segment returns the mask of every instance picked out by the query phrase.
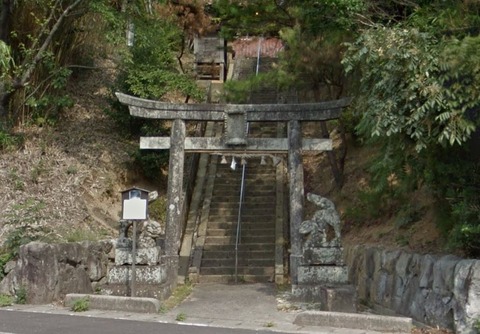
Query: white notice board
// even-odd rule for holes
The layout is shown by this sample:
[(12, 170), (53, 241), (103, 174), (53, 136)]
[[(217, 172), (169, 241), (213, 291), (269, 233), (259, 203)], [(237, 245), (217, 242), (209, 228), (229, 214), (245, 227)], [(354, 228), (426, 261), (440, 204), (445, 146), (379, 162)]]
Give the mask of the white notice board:
[(123, 217), (124, 220), (146, 220), (147, 210), (147, 199), (133, 198), (128, 200), (124, 200)]

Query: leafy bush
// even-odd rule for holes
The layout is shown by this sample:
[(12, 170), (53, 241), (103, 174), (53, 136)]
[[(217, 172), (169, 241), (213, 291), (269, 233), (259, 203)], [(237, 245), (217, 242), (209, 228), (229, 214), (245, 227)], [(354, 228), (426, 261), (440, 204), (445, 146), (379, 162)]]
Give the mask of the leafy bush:
[(71, 310), (75, 312), (84, 312), (89, 310), (90, 306), (90, 301), (88, 297), (89, 296), (81, 298), (80, 298), (74, 301), (74, 302), (72, 305)]
[(27, 291), (25, 287), (24, 286), (20, 286), (15, 292), (15, 303), (20, 304), (26, 304), (27, 300)]
[(169, 153), (167, 150), (159, 151), (147, 151), (138, 149), (133, 156), (135, 165), (139, 166), (145, 176), (151, 180), (160, 181), (161, 177), (161, 169), (166, 166), (168, 166), (169, 158)]
[(13, 297), (4, 294), (0, 294), (0, 307), (2, 307), (9, 306), (13, 304)]
[[(439, 31), (455, 31), (451, 25), (442, 29), (433, 29), (421, 25), (438, 15), (422, 10), (417, 12), (410, 25), (377, 26), (362, 33), (355, 42), (349, 44), (343, 63), (347, 71), (356, 74), (359, 79), (353, 110), (353, 119), (359, 119), (355, 131), (369, 145), (375, 145), (379, 148), (377, 157), (370, 167), (372, 191), (391, 201), (398, 213), (397, 223), (399, 227), (408, 225), (422, 213), (416, 209), (408, 206), (412, 192), (424, 186), (432, 193), (442, 209), (440, 222), (450, 247), (463, 249), (470, 256), (480, 256), (480, 173), (478, 151), (478, 142), (471, 139), (479, 131), (480, 121), (480, 58), (476, 50), (480, 45), (480, 36), (471, 37), (461, 32), (443, 35)], [(385, 209), (385, 201), (377, 201), (378, 209)], [(454, 25), (460, 22), (455, 20), (448, 23)], [(468, 10), (461, 15), (471, 15)], [(442, 25), (447, 22), (441, 17)]]
[(0, 151), (11, 151), (16, 149), (22, 144), (23, 140), (24, 139), (20, 136), (11, 134), (5, 131), (0, 128)]
[(149, 214), (150, 218), (161, 223), (164, 226), (166, 219), (167, 200), (166, 197), (159, 197), (158, 199), (149, 204)]
[(11, 252), (5, 252), (7, 253), (0, 254), (0, 280), (2, 280), (3, 279), (5, 275), (4, 270), (5, 265), (13, 258), (13, 256)]

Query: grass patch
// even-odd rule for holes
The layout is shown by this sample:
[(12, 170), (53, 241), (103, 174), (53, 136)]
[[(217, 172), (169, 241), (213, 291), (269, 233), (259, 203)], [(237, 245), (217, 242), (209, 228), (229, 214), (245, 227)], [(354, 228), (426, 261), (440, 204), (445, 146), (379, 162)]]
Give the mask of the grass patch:
[(272, 321), (266, 323), (265, 322), (264, 327), (270, 328), (275, 326), (274, 322), (270, 322)]
[(277, 292), (283, 293), (281, 292), (287, 292), (291, 291), (291, 284), (284, 283), (282, 284), (276, 284), (276, 288)]
[(183, 285), (179, 285), (173, 292), (171, 296), (164, 302), (160, 310), (161, 313), (165, 313), (177, 306), (190, 295), (193, 289), (193, 285), (189, 282), (188, 282)]
[(15, 297), (15, 303), (18, 304), (26, 304), (27, 300), (27, 291), (25, 287), (24, 286), (20, 286), (15, 292), (16, 292)]
[(13, 304), (13, 299), (15, 299), (11, 296), (3, 294), (0, 294), (0, 307), (4, 307), (9, 306)]
[(177, 321), (181, 322), (186, 320), (187, 317), (185, 313), (182, 312), (178, 314), (177, 313), (176, 320)]
[(85, 298), (76, 299), (71, 308), (72, 311), (77, 312), (81, 312), (88, 311), (90, 306), (90, 302), (88, 297), (83, 297)]
[(65, 239), (68, 242), (73, 242), (92, 241), (97, 241), (99, 240), (101, 236), (93, 231), (85, 229), (75, 229), (77, 230), (70, 231), (66, 234)]

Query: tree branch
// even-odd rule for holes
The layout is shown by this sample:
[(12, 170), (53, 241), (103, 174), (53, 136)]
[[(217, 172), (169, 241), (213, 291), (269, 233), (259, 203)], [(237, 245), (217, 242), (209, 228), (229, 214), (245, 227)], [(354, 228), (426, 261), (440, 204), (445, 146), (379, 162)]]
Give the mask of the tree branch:
[[(32, 60), (30, 64), (27, 65), (25, 72), (21, 76), (16, 78), (14, 82), (14, 88), (20, 88), (25, 86), (33, 72), (35, 68), (42, 58), (48, 47), (51, 43), (54, 35), (59, 29), (64, 19), (76, 6), (80, 4), (84, 0), (75, 0), (71, 5), (66, 8), (58, 18), (56, 22), (50, 31), (48, 35)], [(54, 11), (52, 8), (52, 16)]]

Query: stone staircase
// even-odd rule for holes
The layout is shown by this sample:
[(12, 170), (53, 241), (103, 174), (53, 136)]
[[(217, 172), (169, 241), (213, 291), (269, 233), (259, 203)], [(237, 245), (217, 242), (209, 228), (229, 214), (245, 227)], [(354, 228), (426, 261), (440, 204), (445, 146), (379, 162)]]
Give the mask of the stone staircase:
[[(188, 217), (180, 257), (179, 279), (182, 280), (188, 278), (197, 283), (270, 282), (283, 283), (284, 274), (283, 257), (285, 245), (284, 225), (286, 216), (285, 193), (285, 160), (277, 156), (275, 165), (271, 156), (266, 158), (266, 164), (261, 164), (261, 156), (247, 156), (244, 200), (241, 215), (240, 236), (237, 253), (235, 249), (242, 173), (242, 166), (238, 156), (236, 170), (230, 169), (231, 157), (227, 157), (228, 162), (221, 165), (219, 156), (210, 156), (207, 164), (207, 156), (203, 155), (203, 171), (197, 174), (196, 191)], [(274, 123), (250, 123), (249, 137), (273, 138), (286, 136), (284, 124), (279, 126)], [(242, 59), (235, 62), (232, 79), (240, 80), (256, 72), (256, 59)], [(276, 103), (279, 97), (275, 89), (266, 87), (250, 93), (249, 103)], [(259, 71), (266, 71), (271, 65), (272, 61), (263, 59)], [(216, 128), (215, 135), (221, 135), (222, 129)]]
[(230, 158), (227, 164), (217, 164), (213, 191), (210, 204), (208, 223), (204, 244), (199, 275), (199, 282), (265, 282), (274, 280), (275, 270), (275, 257), (276, 195), (276, 177), (275, 168), (272, 164), (260, 165), (260, 157), (247, 159), (245, 185), (244, 203), (242, 210), (238, 251), (237, 277), (235, 279), (235, 249), (242, 170), (242, 166), (238, 164), (235, 171), (230, 168)]

